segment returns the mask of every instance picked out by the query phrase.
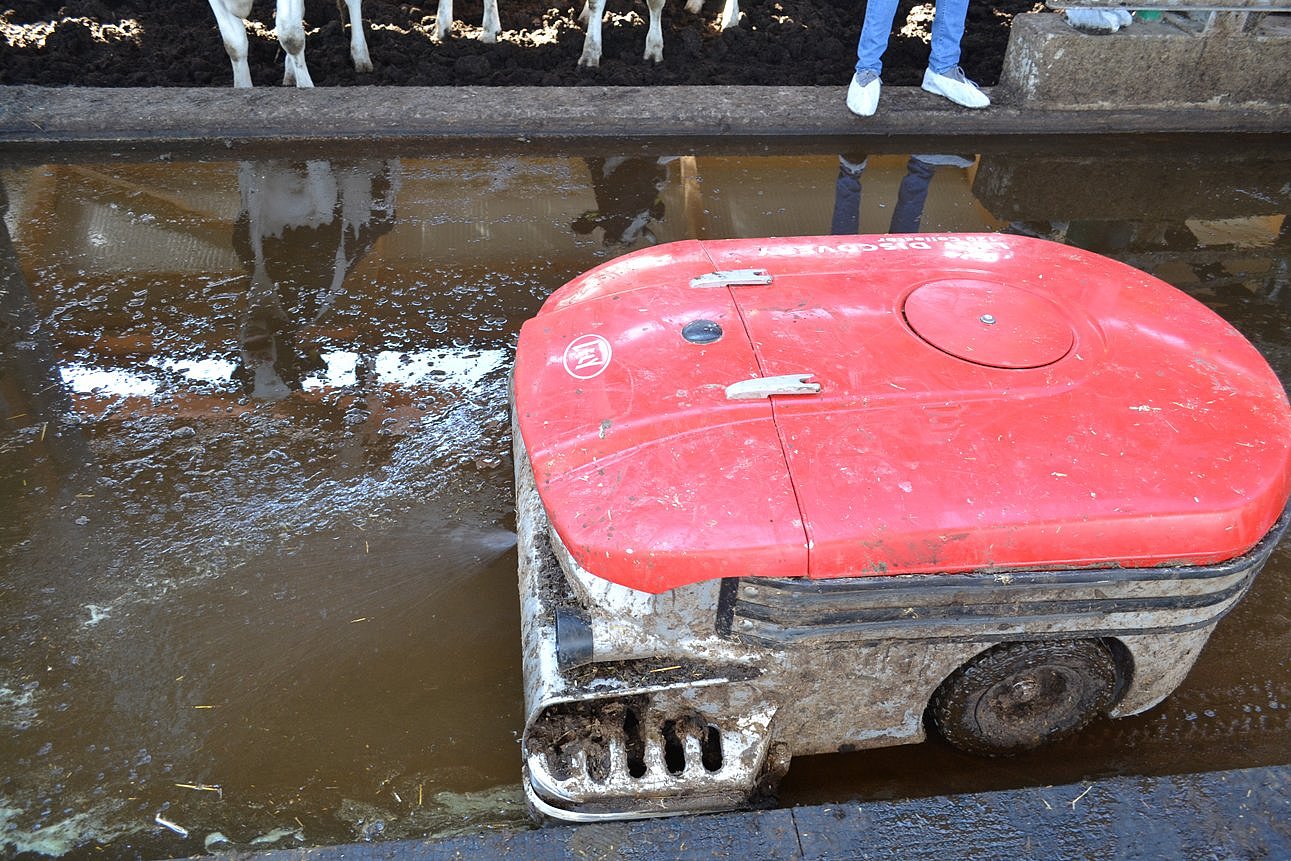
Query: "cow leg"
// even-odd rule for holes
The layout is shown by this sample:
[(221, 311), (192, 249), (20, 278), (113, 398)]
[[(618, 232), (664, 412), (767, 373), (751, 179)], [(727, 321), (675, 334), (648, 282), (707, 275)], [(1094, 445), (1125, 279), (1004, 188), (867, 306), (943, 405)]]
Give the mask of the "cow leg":
[(305, 33), (303, 23), (304, 0), (277, 0), (275, 26), (280, 45), (285, 54), (283, 84), (287, 86), (294, 85), (298, 87), (313, 87), (313, 83), (308, 71), (305, 60)]
[(481, 41), (488, 43), (493, 43), (497, 41), (497, 37), (500, 30), (500, 23), (497, 0), (484, 0), (484, 6)]
[(702, 10), (703, 0), (687, 0), (685, 7), (686, 11), (692, 14), (699, 14)]
[(440, 41), (447, 39), (451, 31), (453, 20), (453, 5), (452, 0), (439, 0), (436, 17), (435, 38)]
[[(208, 0), (216, 19), (226, 51), (231, 61), (234, 88), (250, 88), (252, 84), (247, 58), (248, 42), (244, 20), (223, 0)], [(245, 3), (245, 11), (249, 12), (250, 3)], [(243, 11), (238, 7), (237, 12)]]
[(645, 46), (644, 59), (658, 63), (663, 61), (663, 40), (661, 26), (661, 13), (664, 6), (665, 0), (646, 0), (649, 13), (649, 23)]
[(585, 9), (587, 13), (585, 43), (578, 65), (585, 67), (598, 67), (602, 49), (601, 34), (605, 0), (588, 0)]
[(725, 0), (722, 14), (720, 18), (720, 28), (723, 30), (738, 26), (740, 16), (738, 0)]
[[(370, 57), (363, 26), (361, 8), (361, 0), (343, 0), (344, 6), (348, 8), (348, 15), (351, 31), (351, 54), (355, 69), (359, 72), (370, 72), (374, 70)], [(342, 0), (337, 0), (339, 10), (343, 11), (342, 6)]]

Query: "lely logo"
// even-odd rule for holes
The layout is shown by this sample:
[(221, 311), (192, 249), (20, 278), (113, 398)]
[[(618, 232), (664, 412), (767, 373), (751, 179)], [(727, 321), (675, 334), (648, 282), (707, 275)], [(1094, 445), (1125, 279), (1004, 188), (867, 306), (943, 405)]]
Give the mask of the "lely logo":
[(611, 344), (601, 335), (587, 334), (577, 338), (566, 347), (563, 358), (564, 367), (568, 374), (577, 379), (591, 379), (602, 373), (609, 365), (612, 354)]

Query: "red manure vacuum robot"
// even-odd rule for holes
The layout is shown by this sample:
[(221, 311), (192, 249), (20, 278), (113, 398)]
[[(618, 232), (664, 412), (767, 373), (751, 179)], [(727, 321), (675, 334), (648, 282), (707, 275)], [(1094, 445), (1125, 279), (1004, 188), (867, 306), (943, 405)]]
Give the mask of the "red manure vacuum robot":
[(1242, 598), (1291, 520), (1291, 412), (1283, 386), (1260, 354), (1223, 319), (1174, 288), (1126, 265), (1059, 244), (1006, 235), (924, 234), (678, 242), (628, 254), (585, 273), (554, 293), (520, 334), (512, 385), (526, 714), (523, 748), (526, 793), (537, 814), (575, 822), (736, 808), (772, 791), (794, 756), (918, 742), (930, 725), (955, 746), (988, 756), (1021, 752), (1076, 731), (1098, 715), (1125, 716), (1151, 709), (1181, 683), (1220, 618)]

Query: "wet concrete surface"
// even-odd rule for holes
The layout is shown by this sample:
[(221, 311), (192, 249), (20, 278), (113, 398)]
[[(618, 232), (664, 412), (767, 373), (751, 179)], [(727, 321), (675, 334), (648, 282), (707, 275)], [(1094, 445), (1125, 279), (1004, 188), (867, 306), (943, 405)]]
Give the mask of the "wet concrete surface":
[(679, 137), (691, 143), (718, 136), (751, 142), (812, 137), (882, 140), (893, 135), (1010, 136), (1225, 132), (1286, 134), (1291, 128), (1291, 105), (1268, 105), (1256, 108), (1224, 102), (1157, 109), (1104, 107), (1052, 110), (1009, 105), (1006, 94), (987, 89), (997, 101), (987, 110), (967, 110), (915, 87), (885, 87), (881, 109), (872, 118), (858, 118), (845, 109), (845, 87), (651, 87), (489, 88), (362, 87), (301, 90), (266, 88), (239, 91), (215, 88), (119, 89), (0, 86), (0, 145), (46, 148), (89, 143), (122, 144), (166, 140), (232, 145), (249, 141), (385, 140), (457, 141), (484, 138), (539, 141), (586, 137), (621, 141)]
[[(550, 292), (584, 269), (645, 243), (686, 238), (827, 233), (840, 216), (839, 155), (869, 159), (854, 230), (886, 232), (911, 155), (957, 148), (947, 139), (865, 151), (803, 140), (788, 154), (732, 154), (711, 143), (667, 153), (580, 143), (568, 152), (515, 150), (283, 152), (124, 151), (0, 169), (8, 205), (0, 248), (0, 759), (0, 841), (6, 856), (171, 857), (224, 849), (252, 850), (447, 836), (527, 825), (519, 783), (520, 677), (505, 386), (516, 330)], [(1255, 342), (1285, 382), (1291, 379), (1291, 287), (1288, 283), (1291, 158), (1279, 144), (1166, 138), (1135, 147), (1097, 139), (1062, 151), (988, 140), (961, 166), (936, 167), (918, 229), (1030, 232), (1100, 251), (1154, 273), (1218, 310)], [(1143, 716), (1097, 724), (1061, 746), (1011, 761), (968, 758), (939, 743), (795, 760), (780, 795), (784, 806), (890, 800), (928, 811), (934, 796), (1283, 765), (1291, 743), (1291, 551), (1282, 546), (1175, 696)]]

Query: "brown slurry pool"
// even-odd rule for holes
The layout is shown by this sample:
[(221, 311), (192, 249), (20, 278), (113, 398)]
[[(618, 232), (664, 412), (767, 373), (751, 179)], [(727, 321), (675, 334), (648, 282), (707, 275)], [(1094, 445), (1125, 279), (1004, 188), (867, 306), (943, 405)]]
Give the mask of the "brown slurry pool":
[[(553, 289), (582, 270), (652, 240), (829, 232), (835, 217), (838, 153), (790, 156), (473, 154), (379, 158), (340, 150), (312, 160), (218, 156), (106, 157), (0, 170), (8, 206), (0, 253), (0, 835), (5, 853), (87, 857), (177, 857), (229, 845), (250, 849), (427, 835), (526, 821), (519, 786), (520, 681), (506, 392), (515, 331)], [(1291, 158), (1273, 146), (1166, 140), (1124, 151), (1122, 142), (1089, 142), (1101, 152), (999, 149), (935, 168), (920, 229), (1031, 231), (1109, 254), (1173, 282), (1228, 317), (1291, 380)], [(1058, 748), (1011, 760), (969, 759), (940, 744), (796, 760), (781, 793), (786, 804), (1062, 783), (1100, 775), (1166, 773), (1282, 763), (1291, 744), (1291, 550), (1283, 546), (1173, 698), (1138, 718), (1102, 722)], [(909, 155), (872, 153), (863, 178), (859, 231), (888, 231)]]

